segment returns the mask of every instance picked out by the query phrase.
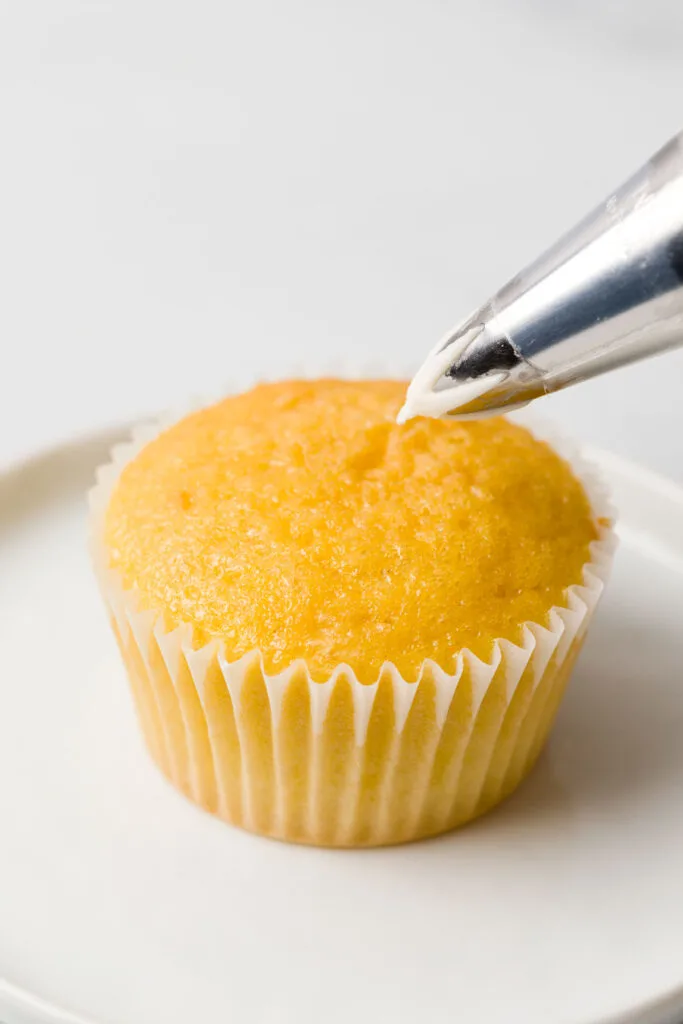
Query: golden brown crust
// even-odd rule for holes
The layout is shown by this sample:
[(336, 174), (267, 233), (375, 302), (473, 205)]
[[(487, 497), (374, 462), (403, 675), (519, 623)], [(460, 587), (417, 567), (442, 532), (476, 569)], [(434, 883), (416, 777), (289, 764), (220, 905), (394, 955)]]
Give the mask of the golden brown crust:
[(164, 615), (169, 626), (191, 622), (199, 641), (223, 639), (229, 661), (259, 647), (268, 671), (280, 671), (298, 657), (306, 658), (314, 675), (325, 677), (338, 663), (349, 662), (363, 681), (374, 679), (383, 661), (392, 660), (406, 677), (415, 677), (425, 657), (449, 670), (458, 651), (466, 646), (485, 658), (495, 637), (516, 639), (522, 621), (542, 621), (570, 584), (579, 582), (596, 531), (584, 490), (561, 458), (523, 429), (501, 419), (467, 423), (419, 419), (400, 426), (393, 421), (406, 393), (402, 382), (317, 380), (263, 385), (186, 418), (149, 444), (123, 471), (107, 511), (105, 538), (112, 566), (147, 606)]

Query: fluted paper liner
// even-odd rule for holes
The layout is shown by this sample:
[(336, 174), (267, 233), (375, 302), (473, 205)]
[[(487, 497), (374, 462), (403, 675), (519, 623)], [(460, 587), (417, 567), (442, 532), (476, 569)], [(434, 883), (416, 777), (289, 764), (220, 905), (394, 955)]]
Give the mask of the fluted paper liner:
[(611, 511), (600, 485), (588, 469), (560, 448), (586, 489), (600, 531), (583, 571), (583, 584), (569, 587), (564, 606), (551, 608), (545, 623), (525, 623), (519, 645), (504, 639), (496, 641), (488, 664), (465, 649), (459, 653), (452, 675), (426, 660), (416, 681), (407, 682), (393, 664), (385, 663), (373, 685), (360, 683), (351, 667), (341, 663), (325, 682), (314, 682), (303, 659), (277, 675), (267, 675), (258, 650), (229, 663), (221, 641), (195, 648), (190, 624), (167, 632), (162, 617), (140, 608), (134, 591), (124, 589), (116, 572), (110, 569), (103, 543), (104, 514), (121, 468), (162, 429), (157, 425), (137, 428), (130, 443), (116, 446), (109, 464), (101, 468), (91, 495), (93, 560), (130, 683), (141, 728), (151, 756), (170, 781), (193, 801), (229, 822), (261, 834), (296, 842), (349, 847), (398, 843), (441, 833), (480, 815), (509, 795), (533, 767), (552, 726), (564, 689), (607, 578), (615, 545)]

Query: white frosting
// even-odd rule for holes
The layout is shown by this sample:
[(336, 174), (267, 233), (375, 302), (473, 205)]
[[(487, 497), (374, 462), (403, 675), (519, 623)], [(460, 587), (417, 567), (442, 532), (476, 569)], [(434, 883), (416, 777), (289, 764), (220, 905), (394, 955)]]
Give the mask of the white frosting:
[(436, 387), (448, 369), (476, 337), (481, 329), (478, 325), (461, 334), (450, 332), (431, 352), (411, 381), (406, 394), (406, 400), (397, 417), (397, 423), (403, 423), (416, 416), (439, 418), (467, 405), (490, 390), (505, 379), (505, 374), (491, 374), (476, 380), (462, 382), (440, 389)]

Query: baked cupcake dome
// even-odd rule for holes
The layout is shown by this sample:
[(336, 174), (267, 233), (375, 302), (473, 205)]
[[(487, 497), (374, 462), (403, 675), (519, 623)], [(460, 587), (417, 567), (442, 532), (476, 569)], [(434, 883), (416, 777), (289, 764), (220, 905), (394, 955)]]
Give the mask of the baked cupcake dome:
[[(576, 652), (587, 612), (563, 656), (559, 638), (543, 666), (551, 609), (566, 604), (568, 589), (584, 583), (584, 571), (610, 524), (596, 519), (582, 486), (562, 458), (522, 428), (500, 419), (469, 423), (420, 419), (396, 426), (405, 388), (400, 382), (319, 380), (266, 384), (187, 417), (142, 448), (117, 477), (96, 534), (106, 576), (127, 608), (116, 626), (151, 752), (174, 782), (201, 804), (231, 820), (280, 837), (345, 845), (399, 841), (451, 827), (479, 813), (511, 791), (533, 762), (550, 725), (540, 713), (523, 758), (517, 739), (544, 676), (552, 676), (553, 699)], [(167, 633), (182, 632), (181, 652), (169, 659)], [(524, 623), (536, 623), (547, 635), (542, 641), (531, 635)], [(155, 624), (146, 640), (135, 617)], [(191, 663), (203, 650), (202, 681)], [(491, 787), (485, 781), (492, 764), (498, 774)], [(487, 703), (496, 711), (488, 723)]]

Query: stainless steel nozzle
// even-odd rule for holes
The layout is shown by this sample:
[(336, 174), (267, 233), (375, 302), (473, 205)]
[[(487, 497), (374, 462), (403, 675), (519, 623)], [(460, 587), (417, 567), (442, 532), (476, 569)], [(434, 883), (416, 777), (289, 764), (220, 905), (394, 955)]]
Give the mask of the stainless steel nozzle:
[(628, 363), (683, 344), (683, 133), (675, 137), (627, 182), (545, 254), (509, 283), (434, 348), (410, 385), (401, 420), (416, 415), (486, 415), (504, 411)]

